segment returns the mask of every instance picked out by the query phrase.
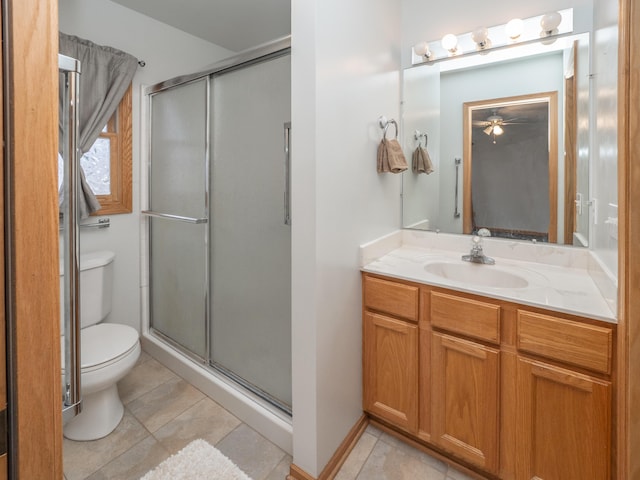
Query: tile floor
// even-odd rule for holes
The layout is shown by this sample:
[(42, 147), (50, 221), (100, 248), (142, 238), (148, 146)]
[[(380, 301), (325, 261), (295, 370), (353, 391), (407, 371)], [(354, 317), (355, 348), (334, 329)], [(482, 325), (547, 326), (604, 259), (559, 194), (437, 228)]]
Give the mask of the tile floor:
[[(64, 467), (66, 480), (136, 480), (168, 457), (181, 449), (194, 439), (201, 438), (213, 445), (233, 461), (254, 480), (285, 480), (292, 457), (267, 440), (202, 393), (144, 352), (134, 369), (118, 385), (125, 408), (124, 418), (114, 432), (103, 439), (87, 442), (64, 441)], [(336, 480), (469, 480), (470, 478), (427, 455), (370, 426), (363, 435), (337, 475)]]

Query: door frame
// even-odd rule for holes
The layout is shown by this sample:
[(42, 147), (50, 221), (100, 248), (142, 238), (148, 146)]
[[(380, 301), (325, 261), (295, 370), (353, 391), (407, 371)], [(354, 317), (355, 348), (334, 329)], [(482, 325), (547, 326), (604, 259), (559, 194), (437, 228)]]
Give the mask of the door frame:
[(4, 165), (4, 262), (7, 323), (9, 414), (9, 478), (62, 479), (62, 415), (60, 335), (57, 166), (58, 136), (58, 74), (57, 65), (58, 43), (58, 10), (56, 0), (2, 0), (3, 24), (4, 136), (5, 140)]

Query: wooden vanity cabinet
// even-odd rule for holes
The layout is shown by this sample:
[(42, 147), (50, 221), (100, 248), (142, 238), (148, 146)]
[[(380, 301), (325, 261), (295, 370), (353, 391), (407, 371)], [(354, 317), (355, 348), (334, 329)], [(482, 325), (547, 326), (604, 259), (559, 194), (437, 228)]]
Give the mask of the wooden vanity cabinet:
[[(612, 386), (609, 377), (612, 366), (613, 329), (606, 326), (594, 325), (519, 309), (517, 319), (517, 404), (516, 479), (564, 480), (597, 479), (611, 479), (611, 450)], [(559, 366), (554, 363), (563, 363), (571, 366)]]
[(419, 288), (371, 277), (364, 277), (363, 314), (363, 393), (365, 410), (408, 432), (415, 434), (418, 428), (418, 361), (418, 324), (417, 326)]
[(611, 479), (610, 457), (611, 453), (611, 383), (549, 364), (520, 357), (518, 361), (517, 373), (518, 395), (517, 422), (519, 434), (516, 438), (516, 465), (517, 479), (564, 480)]
[(497, 473), (499, 448), (498, 449), (499, 369), (499, 353), (497, 349), (450, 335), (432, 332), (432, 392), (431, 396), (432, 430), (432, 441), (441, 448), (491, 473)]
[(402, 431), (409, 438), (485, 475), (506, 480), (582, 480), (588, 478), (603, 480), (612, 479), (612, 386), (615, 325), (434, 287), (389, 279), (364, 273), (363, 278), (363, 330), (364, 410), (374, 418)]
[(499, 415), (500, 401), (499, 394), (500, 354), (498, 346), (500, 335), (500, 307), (492, 304), (436, 291), (430, 291), (429, 316), (432, 328), (431, 349), (431, 393), (430, 406), (431, 414), (432, 442), (443, 449), (488, 472), (497, 473), (499, 456)]

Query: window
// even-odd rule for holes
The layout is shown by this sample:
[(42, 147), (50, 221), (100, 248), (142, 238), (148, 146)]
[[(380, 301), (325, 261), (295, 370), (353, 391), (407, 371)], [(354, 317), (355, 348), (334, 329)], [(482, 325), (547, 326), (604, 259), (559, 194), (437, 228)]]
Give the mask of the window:
[(114, 114), (107, 124), (90, 150), (80, 159), (87, 181), (101, 204), (102, 208), (92, 215), (105, 215), (132, 212), (132, 89), (130, 85)]

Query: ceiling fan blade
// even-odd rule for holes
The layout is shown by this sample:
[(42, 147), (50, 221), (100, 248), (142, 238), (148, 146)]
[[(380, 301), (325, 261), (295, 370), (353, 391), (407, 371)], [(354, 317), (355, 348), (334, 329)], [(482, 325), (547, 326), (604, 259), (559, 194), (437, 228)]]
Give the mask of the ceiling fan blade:
[(485, 127), (490, 125), (491, 123), (492, 122), (483, 121), (479, 121), (477, 120), (472, 122), (472, 125), (478, 127)]

